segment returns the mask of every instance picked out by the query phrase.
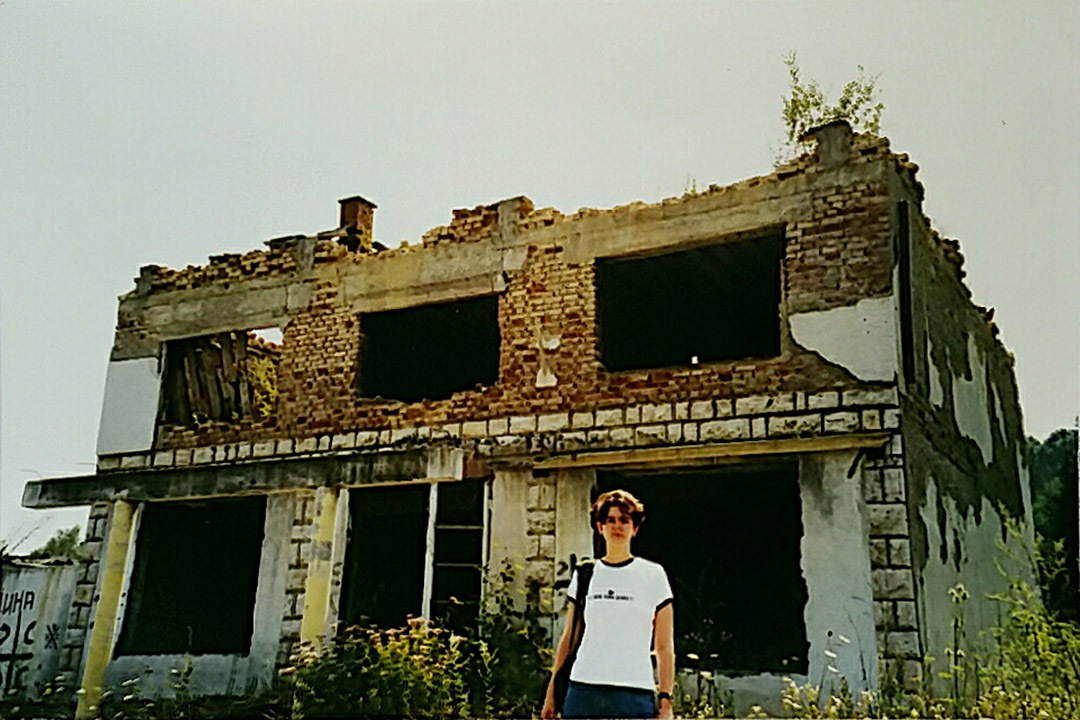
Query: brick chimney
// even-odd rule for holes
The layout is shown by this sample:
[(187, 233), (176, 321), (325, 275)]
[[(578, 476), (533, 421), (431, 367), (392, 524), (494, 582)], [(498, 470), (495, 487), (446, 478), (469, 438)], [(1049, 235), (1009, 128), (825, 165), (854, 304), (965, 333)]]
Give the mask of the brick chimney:
[(364, 252), (370, 252), (373, 238), (373, 229), (374, 211), (377, 206), (369, 200), (357, 195), (339, 200), (340, 210), (339, 229), (345, 230), (347, 236), (340, 241), (347, 246), (352, 253), (361, 248)]

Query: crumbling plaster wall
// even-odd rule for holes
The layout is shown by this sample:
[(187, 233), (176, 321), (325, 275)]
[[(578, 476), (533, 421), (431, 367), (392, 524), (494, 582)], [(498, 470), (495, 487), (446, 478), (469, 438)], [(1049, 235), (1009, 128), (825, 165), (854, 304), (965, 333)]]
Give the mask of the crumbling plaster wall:
[[(0, 689), (3, 693), (0, 703), (21, 705), (42, 700), (52, 700), (45, 691), (57, 676), (59, 657), (68, 621), (70, 604), (78, 572), (77, 564), (39, 562), (22, 558), (3, 558), (0, 562)], [(0, 714), (7, 711), (0, 706)]]
[[(1001, 607), (986, 596), (1006, 589), (1006, 581), (997, 568), (1000, 561), (1009, 572), (1028, 578), (1031, 569), (1011, 564), (998, 549), (998, 542), (1009, 540), (1003, 524), (1005, 515), (1031, 526), (1030, 490), (1024, 456), (1024, 434), (1012, 356), (1001, 342), (990, 311), (974, 305), (965, 283), (958, 243), (938, 236), (920, 210), (922, 190), (910, 175), (899, 175), (892, 181), (897, 198), (906, 201), (896, 212), (907, 210), (910, 235), (913, 340), (911, 376), (903, 378), (901, 397), (908, 514), (911, 526), (911, 554), (916, 577), (921, 653), (941, 658), (952, 643), (951, 621), (958, 611), (965, 615), (965, 647), (985, 647), (989, 634), (979, 635), (999, 621)], [(948, 590), (961, 582), (971, 596), (961, 609), (951, 601)]]

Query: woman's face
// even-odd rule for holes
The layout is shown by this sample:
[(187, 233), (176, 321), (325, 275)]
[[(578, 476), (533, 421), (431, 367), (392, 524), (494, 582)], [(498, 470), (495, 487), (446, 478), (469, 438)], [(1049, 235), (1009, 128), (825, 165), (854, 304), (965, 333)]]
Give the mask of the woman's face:
[(597, 530), (603, 537), (609, 550), (621, 546), (629, 546), (631, 539), (636, 535), (637, 529), (634, 525), (630, 515), (625, 513), (618, 507), (610, 507), (605, 523), (597, 523)]

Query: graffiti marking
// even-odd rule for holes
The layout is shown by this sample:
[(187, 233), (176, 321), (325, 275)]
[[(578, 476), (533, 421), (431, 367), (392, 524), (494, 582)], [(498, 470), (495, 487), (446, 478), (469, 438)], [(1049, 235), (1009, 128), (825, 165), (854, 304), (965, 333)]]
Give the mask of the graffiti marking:
[(46, 626), (46, 640), (45, 645), (46, 649), (59, 649), (59, 626), (56, 624), (50, 624)]

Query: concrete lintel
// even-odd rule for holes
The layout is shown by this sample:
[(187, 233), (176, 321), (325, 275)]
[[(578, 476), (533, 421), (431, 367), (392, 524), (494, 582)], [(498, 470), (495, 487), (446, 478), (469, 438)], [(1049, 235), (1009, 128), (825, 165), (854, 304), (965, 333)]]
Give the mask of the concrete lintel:
[[(423, 480), (428, 478), (430, 449), (396, 452), (379, 452), (329, 457), (266, 461), (226, 466), (124, 472), (31, 481), (25, 486), (22, 503), (27, 508), (47, 508), (84, 505), (96, 502), (184, 499), (284, 491), (307, 488)], [(442, 479), (460, 479), (463, 473), (459, 471)], [(436, 464), (445, 469), (445, 462)]]
[(535, 462), (534, 468), (545, 469), (584, 467), (687, 466), (734, 460), (744, 457), (779, 454), (800, 454), (884, 446), (891, 436), (885, 433), (875, 434), (855, 434), (831, 437), (799, 438), (721, 443), (714, 444), (605, 451), (581, 452), (555, 456)]

